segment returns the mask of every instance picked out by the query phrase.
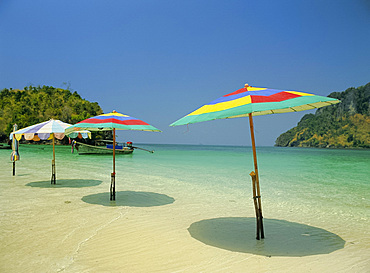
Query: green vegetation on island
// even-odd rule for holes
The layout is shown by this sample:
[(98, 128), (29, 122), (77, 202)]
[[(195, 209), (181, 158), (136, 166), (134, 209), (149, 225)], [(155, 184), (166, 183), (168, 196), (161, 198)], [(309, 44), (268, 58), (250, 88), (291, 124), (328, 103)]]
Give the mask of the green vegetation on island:
[(40, 87), (28, 86), (22, 90), (14, 89), (4, 89), (0, 91), (0, 141), (3, 142), (7, 140), (13, 129), (13, 125), (16, 123), (19, 129), (42, 122), (47, 121), (52, 118), (60, 120), (67, 123), (73, 124), (90, 117), (101, 114), (103, 111), (97, 102), (90, 102), (84, 99), (76, 92), (59, 88), (55, 88), (50, 86), (44, 86)]
[(317, 110), (315, 114), (307, 114), (298, 122), (297, 126), (280, 135), (276, 140), (275, 146), (290, 147), (308, 147), (331, 148), (370, 148), (370, 83), (356, 88), (350, 88), (342, 92), (332, 92), (329, 97), (340, 99), (341, 103), (321, 108)]

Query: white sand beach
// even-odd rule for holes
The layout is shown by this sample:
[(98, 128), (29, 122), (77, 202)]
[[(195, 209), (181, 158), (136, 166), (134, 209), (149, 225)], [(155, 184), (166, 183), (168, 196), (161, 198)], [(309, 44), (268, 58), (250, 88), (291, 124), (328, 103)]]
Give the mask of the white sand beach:
[[(223, 187), (210, 189), (207, 185), (193, 184), (183, 177), (175, 178), (151, 175), (149, 170), (134, 174), (134, 167), (127, 165), (128, 176), (124, 176), (124, 167), (118, 163), (116, 202), (109, 202), (109, 168), (105, 173), (99, 168), (92, 166), (88, 172), (83, 168), (73, 168), (74, 161), (57, 160), (57, 186), (49, 185), (50, 167), (24, 161), (17, 162), (17, 176), (11, 177), (11, 165), (3, 157), (0, 162), (4, 167), (0, 173), (1, 216), (0, 227), (0, 272), (369, 272), (370, 242), (367, 226), (369, 219), (338, 225), (338, 215), (316, 214), (316, 206), (307, 207), (306, 211), (292, 207), (288, 209), (288, 203), (283, 207), (268, 198), (263, 199), (266, 239), (259, 241), (255, 240), (254, 212), (250, 189), (246, 186), (245, 192), (236, 189)], [(82, 166), (88, 163), (78, 162)]]

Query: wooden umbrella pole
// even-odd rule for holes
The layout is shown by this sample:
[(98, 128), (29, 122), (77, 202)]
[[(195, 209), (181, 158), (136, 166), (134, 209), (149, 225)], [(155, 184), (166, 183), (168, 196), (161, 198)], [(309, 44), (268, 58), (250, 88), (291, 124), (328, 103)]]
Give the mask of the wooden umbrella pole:
[(56, 180), (55, 165), (55, 138), (54, 134), (52, 134), (53, 140), (53, 154), (52, 167), (52, 171), (51, 184), (56, 184)]
[(258, 205), (256, 195), (256, 176), (254, 171), (253, 170), (250, 174), (252, 181), (253, 196), (254, 208), (255, 206), (256, 220), (257, 225), (256, 228), (256, 239), (259, 240), (260, 238), (260, 218)]
[(115, 137), (115, 128), (113, 128), (113, 173), (111, 175), (111, 186), (110, 193), (111, 191), (110, 200), (113, 201), (115, 200), (115, 148), (116, 144)]
[(115, 201), (115, 174), (113, 173), (111, 173), (111, 179), (110, 194), (110, 199), (111, 201)]
[[(16, 143), (16, 139), (14, 134), (13, 133), (12, 144), (12, 152), (13, 168), (13, 176), (15, 176), (16, 172), (15, 167), (16, 169), (15, 161), (18, 160), (17, 156), (20, 156), (16, 154), (16, 149), (18, 152), (18, 144)], [(17, 124), (14, 124), (13, 127), (13, 132), (15, 132), (16, 131), (18, 127)]]
[(116, 144), (115, 135), (115, 127), (113, 130), (113, 172), (115, 175), (115, 148)]
[(259, 178), (257, 162), (257, 158), (255, 141), (254, 132), (254, 128), (252, 115), (253, 114), (249, 113), (249, 119), (251, 135), (252, 148), (253, 152), (254, 163), (255, 171), (256, 187), (257, 195), (256, 197), (258, 201), (259, 219), (256, 219), (260, 222), (259, 226), (260, 226), (261, 237), (262, 239), (264, 238), (263, 221), (262, 210), (261, 201), (261, 197), (259, 183)]

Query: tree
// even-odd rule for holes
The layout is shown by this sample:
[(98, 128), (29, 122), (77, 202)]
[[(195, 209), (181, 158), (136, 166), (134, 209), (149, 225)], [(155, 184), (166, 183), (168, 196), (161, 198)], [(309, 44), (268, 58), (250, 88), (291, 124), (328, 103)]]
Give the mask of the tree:
[(13, 129), (13, 124), (17, 124), (19, 129), (54, 118), (69, 123), (74, 124), (86, 118), (97, 115), (102, 114), (103, 111), (97, 102), (90, 102), (84, 99), (75, 91), (72, 94), (71, 91), (44, 85), (41, 87), (27, 86), (23, 90), (11, 89), (4, 89), (0, 91), (0, 141), (7, 141), (9, 135)]

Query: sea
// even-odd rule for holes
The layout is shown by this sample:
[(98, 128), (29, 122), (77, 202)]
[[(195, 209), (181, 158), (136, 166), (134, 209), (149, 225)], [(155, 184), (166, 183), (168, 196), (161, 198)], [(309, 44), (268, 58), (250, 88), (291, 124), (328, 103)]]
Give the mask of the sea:
[[(252, 181), (249, 174), (254, 170), (252, 148), (245, 146), (178, 145), (154, 144), (134, 144), (144, 149), (155, 151), (151, 153), (136, 149), (132, 155), (116, 155), (116, 201), (109, 201), (109, 194), (113, 161), (111, 155), (80, 155), (69, 146), (55, 146), (57, 185), (50, 184), (51, 172), (52, 146), (21, 144), (19, 148), (20, 160), (15, 163), (15, 176), (11, 175), (13, 166), (10, 160), (11, 150), (0, 150), (0, 185), (2, 229), (0, 253), (12, 253), (2, 258), (2, 269), (6, 271), (12, 263), (16, 270), (26, 269), (33, 270), (38, 269), (78, 272), (81, 268), (71, 266), (83, 251), (83, 242), (93, 238), (81, 233), (82, 238), (70, 242), (71, 251), (65, 253), (66, 258), (58, 257), (51, 258), (48, 267), (29, 267), (18, 261), (29, 254), (11, 246), (15, 240), (20, 240), (20, 245), (31, 244), (29, 234), (25, 235), (24, 227), (33, 223), (30, 219), (26, 220), (26, 213), (42, 214), (55, 205), (53, 201), (63, 203), (57, 212), (68, 218), (63, 206), (69, 203), (75, 204), (76, 213), (82, 208), (99, 211), (105, 209), (111, 213), (116, 209), (125, 209), (134, 208), (141, 218), (145, 219), (145, 213), (159, 213), (160, 206), (169, 210), (161, 211), (170, 234), (171, 228), (179, 231), (175, 241), (184, 241), (184, 245), (204, 247), (225, 253), (249, 254), (264, 257), (298, 257), (327, 255), (325, 260), (314, 260), (324, 264), (340, 264), (344, 271), (365, 272), (369, 269), (370, 238), (370, 150), (297, 148), (275, 147), (257, 147), (257, 155), (263, 216), (265, 223), (265, 245), (255, 245), (255, 214), (252, 195)], [(156, 264), (151, 268), (166, 272), (210, 272), (212, 268), (202, 264), (199, 268), (184, 266), (184, 262), (177, 262), (170, 269)], [(139, 272), (142, 268), (136, 263), (131, 265), (132, 272)], [(16, 234), (12, 233), (18, 224), (23, 227)], [(229, 264), (223, 272), (234, 272)], [(332, 261), (328, 258), (331, 253), (338, 253)], [(37, 213), (27, 203), (40, 208)], [(315, 262), (311, 261), (311, 267), (315, 273)], [(243, 236), (233, 237), (240, 231)], [(239, 230), (244, 226), (248, 226), (248, 230)], [(243, 235), (250, 239), (244, 243)], [(293, 272), (297, 267), (292, 268), (286, 270)], [(230, 259), (235, 263), (236, 255)], [(253, 242), (252, 246), (246, 246), (249, 242)], [(54, 231), (59, 228), (50, 226)], [(323, 272), (330, 272), (327, 267)]]

